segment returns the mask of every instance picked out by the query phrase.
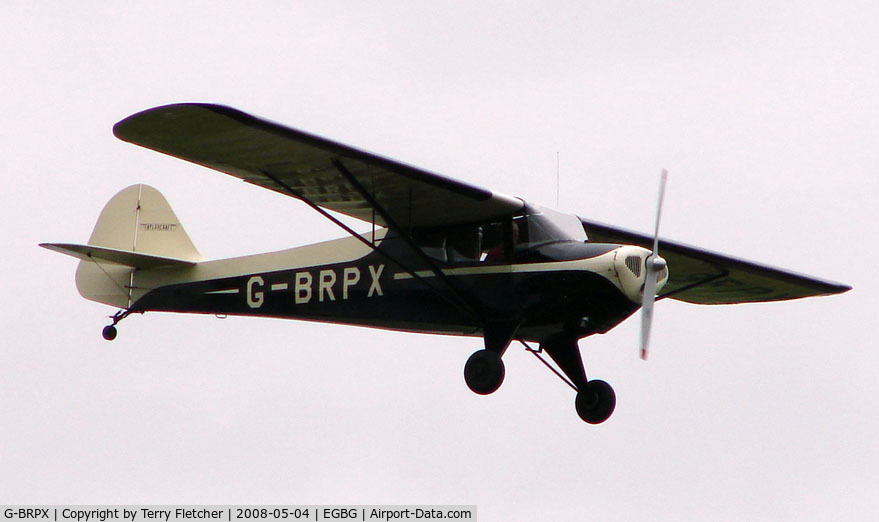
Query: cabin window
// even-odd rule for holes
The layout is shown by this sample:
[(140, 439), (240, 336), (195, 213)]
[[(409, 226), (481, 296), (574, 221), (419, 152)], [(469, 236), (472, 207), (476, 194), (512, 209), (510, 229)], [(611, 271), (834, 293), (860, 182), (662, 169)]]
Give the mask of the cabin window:
[(478, 262), (480, 256), (481, 242), (481, 236), (482, 232), (480, 226), (461, 226), (451, 228), (447, 230), (447, 250), (448, 262), (454, 264), (466, 264)]
[(550, 209), (529, 206), (524, 214), (486, 223), (471, 224), (429, 229), (416, 229), (412, 231), (412, 237), (428, 256), (444, 265), (462, 266), (485, 264), (497, 264), (508, 263), (527, 254), (537, 247), (550, 243), (562, 241), (586, 241), (585, 230), (576, 216), (562, 214)]
[(413, 240), (424, 252), (428, 256), (443, 263), (447, 263), (448, 259), (446, 251), (446, 231), (442, 229), (415, 229), (413, 232)]
[(501, 263), (506, 259), (503, 222), (464, 225), (434, 229), (416, 229), (412, 232), (415, 243), (431, 258), (445, 264), (458, 265), (473, 265), (487, 263)]

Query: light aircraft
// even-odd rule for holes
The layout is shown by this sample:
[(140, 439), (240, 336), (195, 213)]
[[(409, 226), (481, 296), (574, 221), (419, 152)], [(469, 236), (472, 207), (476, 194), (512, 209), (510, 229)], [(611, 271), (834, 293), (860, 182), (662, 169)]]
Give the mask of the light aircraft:
[[(113, 133), (122, 140), (205, 166), (298, 199), (348, 232), (350, 237), (279, 251), (219, 260), (203, 260), (164, 197), (155, 188), (140, 184), (123, 189), (106, 204), (87, 244), (45, 243), (40, 246), (80, 258), (75, 284), (84, 298), (120, 308), (103, 331), (104, 339), (115, 339), (119, 321), (133, 313), (156, 311), (303, 319), (415, 332), (483, 337), (484, 345), (464, 364), (464, 381), (476, 394), (491, 394), (502, 384), (505, 372), (502, 356), (513, 340), (521, 343), (576, 391), (575, 408), (582, 420), (595, 425), (606, 420), (615, 409), (615, 391), (604, 381), (587, 379), (578, 345), (579, 339), (608, 331), (642, 308), (641, 352), (646, 356), (654, 300), (669, 298), (697, 304), (722, 304), (784, 300), (845, 292), (851, 287), (658, 238), (661, 187), (654, 235), (637, 233), (552, 210), (261, 119), (228, 107), (195, 102), (151, 108), (116, 123)], [(371, 230), (361, 235), (334, 216), (335, 212), (370, 223)], [(539, 355), (546, 352), (560, 372)]]

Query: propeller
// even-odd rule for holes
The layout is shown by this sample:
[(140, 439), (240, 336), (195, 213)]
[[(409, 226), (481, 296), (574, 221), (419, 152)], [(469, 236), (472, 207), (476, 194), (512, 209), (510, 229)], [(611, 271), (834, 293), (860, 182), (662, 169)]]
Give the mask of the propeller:
[(646, 360), (652, 321), (658, 275), (666, 265), (666, 261), (658, 255), (658, 250), (660, 218), (668, 173), (666, 169), (662, 169), (660, 179), (659, 194), (656, 215), (654, 239), (652, 253), (646, 260), (646, 267), (645, 282), (642, 301), (641, 344), (640, 343), (641, 358)]

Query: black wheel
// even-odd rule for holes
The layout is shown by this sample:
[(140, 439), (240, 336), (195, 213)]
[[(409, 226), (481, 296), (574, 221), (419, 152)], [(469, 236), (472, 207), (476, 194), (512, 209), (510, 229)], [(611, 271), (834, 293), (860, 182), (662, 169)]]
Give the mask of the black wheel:
[(615, 409), (615, 394), (612, 387), (604, 381), (600, 380), (593, 380), (586, 383), (577, 393), (575, 403), (576, 410), (581, 419), (590, 424), (599, 424), (608, 419)]
[(117, 335), (117, 331), (116, 327), (112, 325), (107, 325), (109, 326), (104, 327), (102, 331), (102, 335), (105, 340), (110, 341), (114, 340)]
[(473, 353), (465, 364), (464, 373), (465, 382), (470, 389), (477, 394), (484, 395), (490, 394), (497, 390), (503, 381), (505, 374), (505, 369), (504, 364), (500, 356), (494, 352), (484, 349)]

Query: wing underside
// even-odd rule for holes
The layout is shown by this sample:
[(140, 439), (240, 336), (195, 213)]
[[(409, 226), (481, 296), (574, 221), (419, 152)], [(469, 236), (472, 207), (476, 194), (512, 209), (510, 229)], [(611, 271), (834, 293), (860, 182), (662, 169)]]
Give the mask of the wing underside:
[[(398, 228), (441, 226), (484, 221), (518, 212), (525, 206), (521, 200), (468, 184), (249, 115), (232, 108), (213, 104), (185, 103), (152, 108), (131, 116), (114, 125), (114, 134), (120, 139), (231, 175), (253, 184), (304, 200), (311, 204), (365, 221)], [(735, 258), (679, 243), (660, 240), (660, 253), (668, 262), (671, 274), (661, 296), (698, 304), (724, 304), (783, 300), (845, 292), (849, 286)], [(652, 236), (582, 219), (591, 241), (637, 245), (652, 248)]]
[(130, 116), (114, 125), (114, 134), (120, 139), (223, 172), (260, 186), (308, 201), (323, 208), (384, 226), (390, 225), (376, 206), (400, 227), (447, 225), (484, 220), (513, 213), (524, 207), (521, 200), (493, 192), (255, 117), (225, 106), (187, 103), (153, 108)]
[[(852, 288), (846, 285), (717, 253), (676, 242), (660, 239), (659, 248), (660, 254), (668, 263), (670, 276), (660, 296), (697, 304), (728, 304), (786, 300), (807, 297), (842, 293)], [(591, 241), (632, 244), (652, 249), (653, 237), (600, 223), (581, 219)]]

